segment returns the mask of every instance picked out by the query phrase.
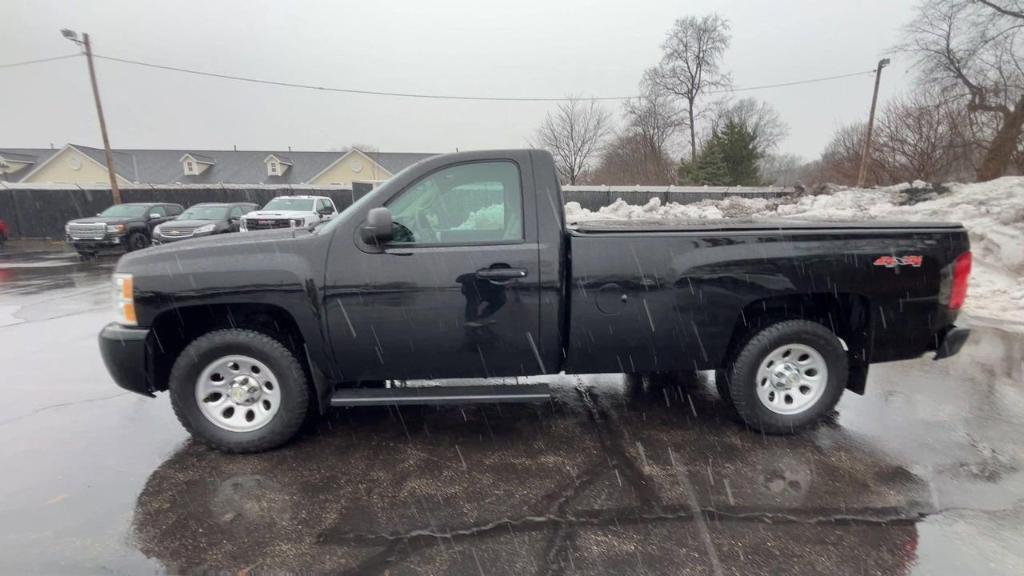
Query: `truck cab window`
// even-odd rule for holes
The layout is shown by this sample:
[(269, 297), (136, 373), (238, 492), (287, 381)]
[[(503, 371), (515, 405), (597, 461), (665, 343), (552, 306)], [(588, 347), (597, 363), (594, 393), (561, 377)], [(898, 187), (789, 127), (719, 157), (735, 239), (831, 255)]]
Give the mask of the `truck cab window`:
[(499, 161), (462, 164), (440, 170), (419, 181), (388, 203), (395, 225), (394, 244), (460, 244), (516, 241), (523, 238), (522, 207), (522, 195), (518, 167), (512, 162)]

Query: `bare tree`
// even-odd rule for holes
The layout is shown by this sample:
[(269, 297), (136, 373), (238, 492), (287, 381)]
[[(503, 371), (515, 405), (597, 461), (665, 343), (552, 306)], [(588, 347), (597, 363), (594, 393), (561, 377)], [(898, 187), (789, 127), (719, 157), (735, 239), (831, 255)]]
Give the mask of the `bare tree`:
[[(867, 182), (876, 185), (885, 185), (915, 180), (938, 181), (963, 178), (974, 170), (973, 160), (978, 157), (980, 152), (974, 142), (979, 127), (973, 127), (968, 121), (969, 113), (960, 104), (937, 93), (918, 92), (911, 96), (898, 97), (886, 104), (878, 116), (873, 139), (873, 153), (868, 163)], [(865, 124), (858, 123), (839, 128), (817, 164), (817, 176), (828, 182), (851, 184), (856, 180), (859, 157), (865, 135)]]
[(907, 26), (909, 38), (903, 49), (916, 55), (923, 85), (937, 85), (945, 96), (961, 101), (970, 114), (994, 119), (993, 129), (989, 138), (982, 142), (985, 152), (976, 172), (977, 180), (990, 180), (1006, 173), (1018, 149), (1024, 127), (1024, 24), (1020, 23), (1019, 2), (974, 2), (966, 0), (928, 0), (920, 6), (916, 19)]
[(697, 101), (711, 90), (728, 86), (731, 82), (729, 75), (721, 70), (721, 60), (729, 44), (729, 22), (716, 14), (699, 17), (686, 17), (676, 20), (663, 45), (663, 56), (652, 77), (663, 89), (685, 100), (690, 138), (690, 160), (695, 160), (697, 149), (697, 134), (696, 129)]
[(575, 98), (571, 98), (566, 102), (559, 104), (555, 111), (547, 114), (536, 135), (536, 145), (549, 151), (554, 156), (556, 168), (563, 183), (575, 184), (585, 178), (611, 127), (610, 114), (594, 100), (585, 101)]
[(630, 145), (636, 147), (637, 159), (642, 169), (639, 179), (633, 183), (658, 184), (672, 181), (675, 172), (672, 159), (674, 145), (678, 134), (685, 126), (684, 112), (678, 107), (669, 93), (653, 79), (653, 72), (649, 70), (645, 74), (640, 84), (641, 94), (637, 99), (627, 101), (625, 105), (626, 134), (635, 138)]
[(627, 129), (611, 138), (607, 146), (605, 146), (598, 163), (590, 179), (593, 183), (611, 185), (668, 185), (674, 182), (673, 159), (666, 153), (659, 156), (653, 156), (649, 144), (639, 132)]
[(952, 104), (940, 96), (921, 92), (909, 97), (896, 98), (885, 105), (879, 117), (873, 147), (879, 169), (890, 183), (917, 179), (931, 181), (962, 177), (965, 172), (972, 169), (973, 146), (968, 133), (964, 131), (966, 112), (960, 107)]
[[(823, 152), (817, 167), (816, 178), (818, 182), (828, 182), (840, 184), (852, 185), (856, 183), (866, 130), (866, 124), (861, 122), (840, 127), (835, 133)], [(873, 155), (868, 162), (866, 183), (878, 184), (882, 180), (877, 155)]]
[(1024, 20), (1024, 3), (1019, 0), (1011, 0), (1004, 2), (997, 2), (989, 0), (976, 0), (982, 4), (1004, 16)]
[(755, 137), (755, 146), (760, 153), (767, 154), (775, 150), (780, 142), (788, 135), (789, 129), (776, 110), (766, 102), (760, 102), (753, 98), (746, 98), (735, 101), (720, 101), (712, 117), (711, 124), (712, 132), (729, 121), (733, 121), (747, 128)]
[(759, 174), (762, 181), (767, 184), (779, 186), (793, 186), (801, 180), (805, 163), (798, 155), (788, 154), (770, 154), (764, 157), (759, 163)]

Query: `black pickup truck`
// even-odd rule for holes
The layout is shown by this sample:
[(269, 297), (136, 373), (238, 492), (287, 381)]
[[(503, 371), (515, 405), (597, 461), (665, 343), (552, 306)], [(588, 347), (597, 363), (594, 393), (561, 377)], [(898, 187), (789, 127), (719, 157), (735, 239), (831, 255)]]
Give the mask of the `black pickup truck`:
[(150, 245), (154, 227), (173, 219), (182, 213), (183, 208), (179, 204), (157, 203), (124, 203), (114, 205), (93, 217), (82, 218), (69, 221), (65, 226), (65, 241), (84, 258), (92, 257), (98, 253), (142, 250)]
[(551, 156), (535, 149), (451, 154), (428, 159), (404, 170), (324, 225), (207, 238), (130, 254), (121, 259), (114, 276), (118, 318), (99, 334), (102, 357), (117, 384), (146, 396), (168, 389), (179, 420), (197, 439), (224, 451), (247, 452), (269, 449), (290, 440), (306, 418), (338, 406), (546, 400), (549, 392), (544, 384), (405, 385), (409, 379), (487, 378), (558, 373), (643, 373), (715, 370), (718, 390), (749, 426), (767, 433), (789, 433), (813, 424), (832, 409), (846, 389), (863, 394), (869, 363), (913, 358), (933, 350), (937, 359), (957, 353), (969, 332), (953, 325), (966, 294), (971, 258), (965, 228), (949, 223), (820, 223), (801, 221), (630, 222), (565, 225), (562, 197)]

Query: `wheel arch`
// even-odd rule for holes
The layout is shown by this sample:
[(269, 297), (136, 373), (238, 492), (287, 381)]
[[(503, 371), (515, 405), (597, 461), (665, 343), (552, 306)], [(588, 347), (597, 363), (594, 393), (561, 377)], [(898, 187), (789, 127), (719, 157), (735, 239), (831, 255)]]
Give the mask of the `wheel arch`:
[(747, 304), (736, 318), (723, 361), (723, 369), (750, 336), (769, 324), (783, 320), (798, 319), (812, 320), (826, 326), (841, 339), (846, 349), (849, 363), (849, 375), (846, 388), (858, 394), (864, 393), (867, 374), (871, 356), (870, 344), (871, 321), (869, 297), (856, 293), (807, 293), (772, 297), (755, 300)]
[(310, 352), (310, 344), (316, 344), (316, 336), (304, 334), (292, 312), (281, 306), (263, 303), (219, 303), (215, 304), (184, 306), (162, 310), (152, 321), (148, 345), (151, 351), (150, 368), (153, 390), (167, 390), (171, 369), (179, 355), (190, 342), (202, 335), (216, 330), (228, 328), (242, 328), (257, 331), (277, 340), (292, 352), (306, 371), (308, 381), (313, 387), (318, 403), (330, 392), (321, 364), (325, 360)]

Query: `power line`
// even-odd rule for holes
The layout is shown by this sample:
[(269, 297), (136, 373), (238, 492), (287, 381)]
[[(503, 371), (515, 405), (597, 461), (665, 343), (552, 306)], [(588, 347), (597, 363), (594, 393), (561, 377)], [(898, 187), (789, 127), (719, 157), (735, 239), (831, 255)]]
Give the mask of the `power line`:
[[(448, 95), (383, 91), (349, 88), (331, 87), (263, 79), (202, 71), (135, 60), (94, 54), (95, 58), (127, 64), (194, 75), (266, 85), (341, 93), (437, 100), (532, 102), (563, 102), (571, 99), (566, 97), (503, 97)], [(874, 73), (874, 70), (772, 84), (734, 88), (708, 92), (712, 94), (721, 94), (800, 85), (823, 82)], [(601, 96), (589, 98), (579, 98), (583, 100), (608, 101), (622, 101), (637, 98), (637, 95), (629, 96)]]
[(61, 60), (78, 57), (83, 54), (77, 53), (75, 54), (71, 54), (47, 58), (4, 64), (0, 64), (0, 68), (10, 68), (56, 61)]
[(784, 87), (822, 82), (876, 73), (874, 69), (870, 70), (839, 75), (779, 83), (746, 87), (733, 88), (706, 92), (709, 94), (719, 94)]

